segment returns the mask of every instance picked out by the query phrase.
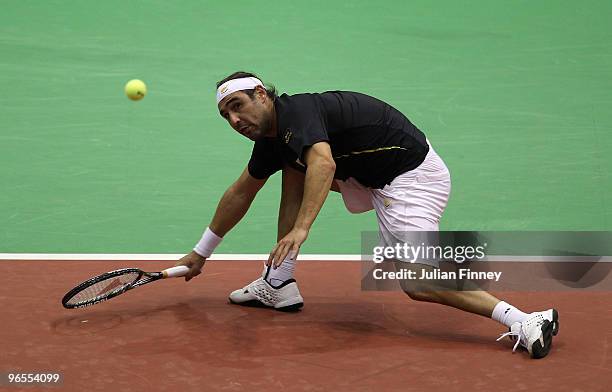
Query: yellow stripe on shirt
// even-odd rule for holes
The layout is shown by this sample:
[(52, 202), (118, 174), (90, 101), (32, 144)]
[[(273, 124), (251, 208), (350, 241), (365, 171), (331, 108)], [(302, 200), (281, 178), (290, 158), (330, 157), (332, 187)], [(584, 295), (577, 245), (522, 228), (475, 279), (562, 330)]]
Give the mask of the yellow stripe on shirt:
[(392, 150), (395, 149), (406, 150), (408, 149), (398, 146), (389, 146), (387, 147), (383, 147), (369, 150), (357, 151), (353, 151), (347, 154), (338, 156), (334, 156), (334, 159), (344, 158), (349, 157), (354, 155), (358, 155), (368, 153), (372, 153), (382, 151)]

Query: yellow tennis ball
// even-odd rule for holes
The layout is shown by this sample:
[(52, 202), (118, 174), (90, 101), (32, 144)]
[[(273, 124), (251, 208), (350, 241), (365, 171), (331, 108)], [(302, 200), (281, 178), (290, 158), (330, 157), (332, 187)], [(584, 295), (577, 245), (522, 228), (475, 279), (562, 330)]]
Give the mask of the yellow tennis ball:
[(129, 99), (134, 100), (138, 100), (142, 99), (146, 95), (147, 89), (145, 84), (142, 80), (134, 79), (128, 82), (125, 86), (125, 93)]

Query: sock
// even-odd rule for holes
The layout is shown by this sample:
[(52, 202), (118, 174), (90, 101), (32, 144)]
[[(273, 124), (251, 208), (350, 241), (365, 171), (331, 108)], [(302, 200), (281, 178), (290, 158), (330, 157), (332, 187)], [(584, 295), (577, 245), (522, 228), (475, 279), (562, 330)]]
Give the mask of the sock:
[(274, 269), (270, 266), (271, 267), (264, 267), (264, 278), (268, 283), (274, 287), (278, 287), (286, 281), (292, 278), (295, 268), (296, 261), (291, 252), (284, 260), (282, 264), (276, 269)]
[(492, 314), (491, 318), (496, 321), (508, 327), (509, 327), (516, 322), (521, 322), (527, 318), (528, 314), (523, 312), (515, 307), (501, 300), (495, 307)]

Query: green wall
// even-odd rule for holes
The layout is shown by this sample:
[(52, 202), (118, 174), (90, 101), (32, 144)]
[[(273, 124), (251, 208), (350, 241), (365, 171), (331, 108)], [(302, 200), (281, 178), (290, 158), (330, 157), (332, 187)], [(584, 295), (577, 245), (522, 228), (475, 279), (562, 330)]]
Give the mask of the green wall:
[[(462, 2), (446, 1), (327, 1), (303, 2), (95, 1), (3, 1), (0, 23), (0, 252), (179, 253), (189, 250), (211, 218), (220, 195), (245, 166), (251, 143), (233, 132), (216, 113), (213, 83), (237, 69), (251, 70), (287, 93), (348, 89), (375, 95), (401, 110), (426, 133), (453, 173), (453, 193), (441, 227), (448, 230), (611, 230), (611, 176), (612, 30), (609, 23), (612, 3), (604, 1), (571, 2), (567, 1)], [(336, 194), (331, 195), (302, 251), (309, 253), (359, 253), (360, 231), (377, 229), (373, 214), (349, 215)], [(242, 225), (231, 233), (218, 251), (225, 253), (265, 253), (274, 246), (279, 184), (278, 174), (262, 191)], [(125, 81), (137, 77), (147, 82), (150, 94), (141, 102), (131, 102), (122, 94)]]

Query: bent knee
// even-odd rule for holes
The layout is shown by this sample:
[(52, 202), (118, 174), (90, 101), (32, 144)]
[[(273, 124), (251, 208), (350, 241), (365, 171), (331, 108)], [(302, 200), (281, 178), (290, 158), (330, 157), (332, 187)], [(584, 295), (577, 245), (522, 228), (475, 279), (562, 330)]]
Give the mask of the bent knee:
[(408, 295), (411, 299), (418, 301), (423, 301), (430, 302), (434, 300), (434, 296), (429, 293), (425, 291), (410, 291), (404, 290), (404, 293)]
[(431, 302), (435, 297), (435, 289), (433, 286), (426, 283), (402, 282), (401, 286), (404, 293), (414, 300), (421, 301), (426, 301)]

